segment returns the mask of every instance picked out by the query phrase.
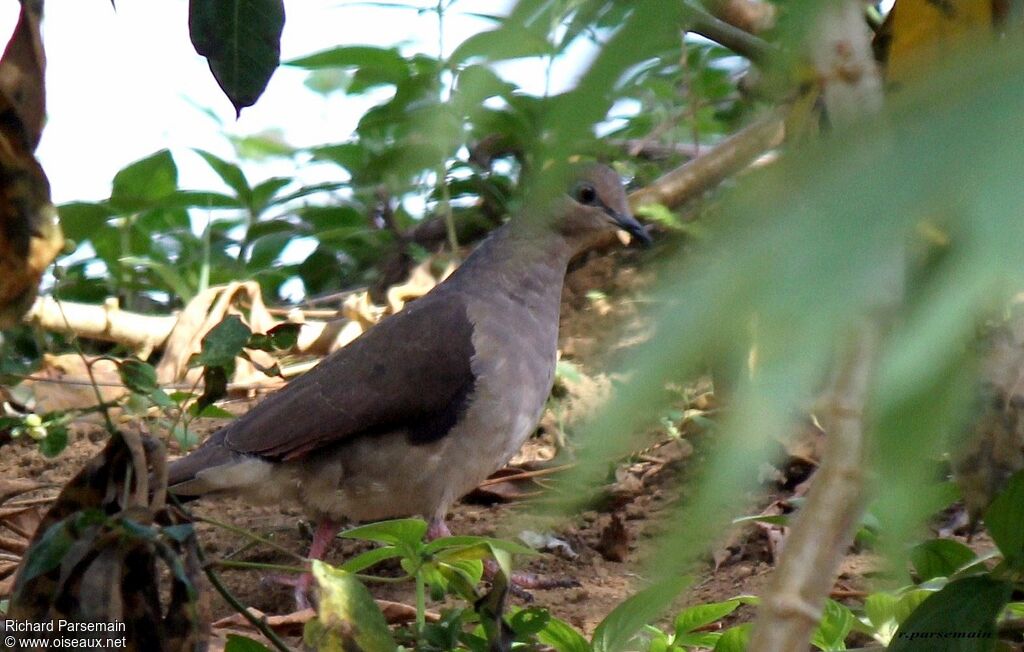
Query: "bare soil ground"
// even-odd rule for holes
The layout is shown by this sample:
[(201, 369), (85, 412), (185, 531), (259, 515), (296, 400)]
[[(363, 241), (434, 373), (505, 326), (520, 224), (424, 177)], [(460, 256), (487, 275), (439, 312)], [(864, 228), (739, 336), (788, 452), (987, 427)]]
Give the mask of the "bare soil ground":
[[(682, 440), (673, 440), (663, 432), (650, 432), (651, 448), (621, 465), (604, 507), (557, 519), (540, 520), (527, 501), (504, 502), (514, 487), (495, 487), (457, 505), (449, 520), (453, 533), (517, 538), (524, 529), (546, 532), (567, 543), (568, 552), (546, 552), (521, 562), (522, 569), (549, 578), (572, 578), (580, 584), (576, 588), (532, 591), (532, 603), (548, 607), (553, 614), (590, 633), (602, 618), (656, 570), (651, 543), (671, 516), (673, 505), (684, 499), (687, 472), (700, 466), (703, 434), (684, 431)], [(519, 461), (539, 465), (555, 454), (560, 422), (571, 422), (592, 410), (608, 387), (606, 369), (644, 338), (647, 330), (638, 299), (651, 282), (651, 273), (636, 265), (632, 251), (591, 259), (571, 272), (563, 299), (562, 356), (579, 367), (584, 376), (562, 399), (562, 413), (547, 415)], [(679, 607), (762, 592), (772, 565), (772, 533), (751, 524), (731, 535), (718, 550), (710, 550), (693, 587), (679, 600)], [(309, 546), (311, 530), (297, 505), (253, 506), (233, 499), (199, 501), (194, 514), (252, 531), (302, 555)], [(15, 442), (4, 447), (0, 456), (0, 478), (25, 478), (60, 485), (73, 476), (84, 462), (102, 449), (106, 437), (98, 426), (75, 427), (69, 447), (57, 459), (44, 459), (29, 442)], [(295, 610), (291, 588), (271, 581), (259, 571), (224, 569), (221, 574), (228, 588), (243, 602), (267, 614), (285, 614)], [(242, 536), (205, 523), (198, 524), (199, 537), (209, 557), (270, 564), (294, 564), (294, 560), (264, 545), (254, 545)], [(763, 494), (750, 497), (744, 513), (757, 513), (762, 507), (785, 501), (814, 466), (787, 463), (783, 452), (778, 475), (765, 485)], [(871, 557), (852, 552), (846, 560), (834, 594), (852, 604), (868, 589), (864, 574), (872, 569)], [(413, 586), (403, 584), (372, 585), (375, 597), (409, 604), (413, 602)], [(337, 540), (327, 555), (328, 562), (339, 563), (367, 546), (358, 542)], [(211, 599), (212, 617), (221, 618), (233, 612), (217, 595)], [(744, 605), (731, 618), (733, 623), (751, 619), (753, 611)], [(228, 629), (216, 629), (215, 645)], [(236, 411), (245, 410), (245, 402), (231, 406)], [(525, 598), (516, 596), (513, 601), (523, 605)]]

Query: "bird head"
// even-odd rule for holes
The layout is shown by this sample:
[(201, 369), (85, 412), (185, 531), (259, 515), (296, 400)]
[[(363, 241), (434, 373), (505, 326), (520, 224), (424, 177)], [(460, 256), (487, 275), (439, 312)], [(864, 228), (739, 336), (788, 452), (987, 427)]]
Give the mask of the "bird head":
[(556, 228), (565, 236), (583, 245), (599, 238), (606, 233), (624, 230), (645, 246), (651, 243), (651, 237), (631, 213), (621, 179), (615, 171), (605, 165), (595, 164), (577, 169), (571, 177), (566, 196), (561, 200), (555, 222)]

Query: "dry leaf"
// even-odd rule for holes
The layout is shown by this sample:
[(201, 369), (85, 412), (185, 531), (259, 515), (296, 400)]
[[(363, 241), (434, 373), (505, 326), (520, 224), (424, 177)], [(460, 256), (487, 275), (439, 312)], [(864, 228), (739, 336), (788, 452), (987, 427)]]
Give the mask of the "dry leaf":
[(64, 240), (50, 196), (49, 182), (33, 153), (39, 141), (45, 116), (44, 70), (45, 62), (39, 26), (42, 15), (42, 0), (23, 0), (17, 26), (0, 61), (0, 328), (16, 324), (33, 303), (42, 273), (63, 247)]
[(614, 513), (602, 531), (596, 549), (606, 561), (623, 562), (628, 558), (630, 536), (619, 513)]

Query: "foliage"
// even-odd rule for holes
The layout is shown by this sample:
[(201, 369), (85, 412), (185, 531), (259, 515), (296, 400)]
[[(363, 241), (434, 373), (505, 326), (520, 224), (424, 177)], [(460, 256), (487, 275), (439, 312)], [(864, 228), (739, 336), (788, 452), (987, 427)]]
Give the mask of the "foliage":
[[(663, 387), (756, 351), (757, 364), (735, 386), (730, 413), (715, 430), (720, 445), (708, 461), (700, 487), (676, 515), (654, 558), (658, 577), (682, 578), (731, 517), (770, 442), (791, 427), (793, 414), (810, 402), (852, 326), (866, 314), (887, 313), (888, 328), (866, 419), (877, 448), (868, 470), (877, 489), (867, 532), (901, 577), (908, 561), (918, 582), (871, 594), (857, 609), (829, 600), (812, 643), (821, 650), (843, 649), (849, 636), (867, 636), (902, 650), (924, 634), (969, 629), (990, 637), (999, 622), (1020, 610), (1010, 601), (1024, 562), (1020, 476), (1016, 476), (985, 518), (1002, 558), (993, 569), (962, 545), (934, 539), (909, 547), (921, 522), (940, 505), (928, 474), (970, 413), (977, 363), (971, 347), (977, 323), (999, 318), (1009, 296), (1021, 286), (1020, 157), (1020, 39), (1010, 34), (998, 44), (974, 44), (940, 66), (906, 78), (883, 115), (812, 143), (792, 144), (776, 165), (748, 174), (722, 202), (710, 207), (697, 255), (667, 261), (659, 271), (655, 336), (631, 355), (630, 378), (587, 432), (584, 458), (569, 482), (576, 496), (606, 471), (606, 461), (627, 454), (640, 418), (666, 415)], [(531, 200), (540, 202), (558, 186), (558, 169), (572, 154), (613, 158), (642, 185), (682, 160), (678, 155), (655, 163), (625, 156), (615, 139), (711, 142), (745, 124), (759, 107), (736, 83), (750, 65), (720, 44), (678, 34), (694, 10), (691, 3), (588, 1), (522, 0), (490, 30), (469, 38), (448, 57), (348, 44), (286, 62), (311, 74), (310, 84), (356, 96), (386, 89), (347, 140), (301, 148), (272, 144), (273, 155), (327, 167), (343, 182), (305, 185), (302, 173), (253, 182), (240, 163), (196, 150), (229, 191), (180, 189), (175, 155), (163, 150), (120, 170), (108, 200), (60, 206), (66, 233), (80, 248), (63, 262), (55, 295), (82, 301), (118, 296), (124, 305), (172, 309), (210, 285), (238, 278), (256, 278), (271, 298), (297, 278), (306, 297), (380, 279), (379, 261), (467, 240)], [(412, 520), (365, 526), (346, 535), (383, 544), (335, 569), (319, 567), (319, 579), (366, 610), (365, 595), (352, 579), (385, 559), (396, 559), (419, 590), (417, 629), (396, 636), (423, 649), (485, 649), (497, 634), (478, 606), (450, 610), (439, 623), (425, 623), (424, 600), (453, 593), (475, 606), (484, 558), (508, 559), (510, 545), (490, 539), (458, 537), (423, 544), (424, 523)], [(643, 643), (653, 650), (744, 648), (748, 625), (708, 632), (750, 598), (693, 606), (679, 613), (668, 631), (650, 625), (682, 587), (682, 580), (664, 580), (625, 601), (603, 621), (591, 641), (541, 609), (514, 612), (504, 621), (519, 642), (538, 642), (560, 651), (618, 650)], [(209, 335), (195, 361), (207, 379), (203, 396), (164, 394), (145, 362), (127, 360), (118, 364), (126, 387), (183, 418), (187, 401), (202, 415), (223, 389), (227, 372), (245, 346), (278, 348), (275, 332), (255, 337), (230, 320)], [(529, 56), (553, 61), (579, 42), (597, 43), (596, 57), (573, 90), (532, 96), (500, 76), (496, 63)], [(787, 10), (774, 38), (781, 54), (768, 71), (777, 98), (798, 94), (809, 3), (784, 3)], [(9, 423), (20, 433), (54, 432), (62, 416)], [(210, 61), (223, 85), (250, 84), (236, 107), (251, 99), (257, 84), (232, 80), (215, 52)], [(821, 116), (809, 109), (790, 122), (795, 134), (815, 131)], [(678, 217), (661, 207), (644, 213), (669, 229), (680, 229)], [(297, 262), (284, 254), (299, 240), (313, 243), (312, 254)], [(444, 236), (423, 236), (431, 222), (444, 223)], [(412, 196), (426, 200), (422, 215), (408, 210)], [(389, 646), (379, 631), (360, 646)], [(237, 148), (247, 152), (270, 141), (253, 138)], [(227, 44), (236, 58), (253, 42)], [(531, 191), (514, 192), (521, 180)]]

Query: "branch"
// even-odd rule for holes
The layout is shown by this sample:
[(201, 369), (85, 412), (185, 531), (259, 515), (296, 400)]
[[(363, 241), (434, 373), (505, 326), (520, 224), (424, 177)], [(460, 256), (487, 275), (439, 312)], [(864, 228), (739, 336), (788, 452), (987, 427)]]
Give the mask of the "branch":
[(743, 169), (764, 152), (781, 143), (784, 132), (785, 109), (779, 109), (739, 131), (708, 150), (702, 155), (667, 173), (648, 186), (631, 193), (629, 200), (634, 209), (650, 204), (661, 204), (669, 208), (674, 208), (699, 195), (728, 177)]
[(825, 406), (827, 445), (822, 465), (816, 474), (805, 505), (800, 511), (786, 540), (782, 559), (763, 598), (749, 652), (804, 649), (821, 616), (821, 605), (832, 587), (835, 572), (851, 541), (863, 508), (864, 498), (864, 467), (867, 455), (863, 416), (869, 390), (869, 381), (875, 368), (882, 339), (882, 329), (876, 321), (868, 319), (860, 328), (833, 378), (829, 404)]
[[(829, 399), (825, 407), (827, 447), (804, 508), (800, 511), (785, 543), (785, 549), (760, 608), (751, 641), (750, 652), (806, 649), (842, 558), (851, 543), (865, 502), (864, 470), (869, 444), (866, 440), (864, 417), (870, 382), (884, 337), (886, 316), (903, 296), (902, 251), (896, 244), (887, 278), (890, 283), (881, 285), (874, 312), (862, 319), (844, 356), (840, 359), (826, 395)], [(869, 32), (863, 20), (863, 6), (860, 0), (847, 0), (840, 4), (830, 4), (819, 14), (811, 50), (815, 67), (825, 86), (822, 93), (833, 125), (847, 128), (881, 108), (882, 96), (877, 68), (871, 56)]]
[(691, 0), (684, 0), (683, 4), (685, 17), (687, 23), (686, 29), (718, 43), (758, 65), (763, 66), (778, 55), (780, 51), (778, 47), (764, 40), (715, 17)]

